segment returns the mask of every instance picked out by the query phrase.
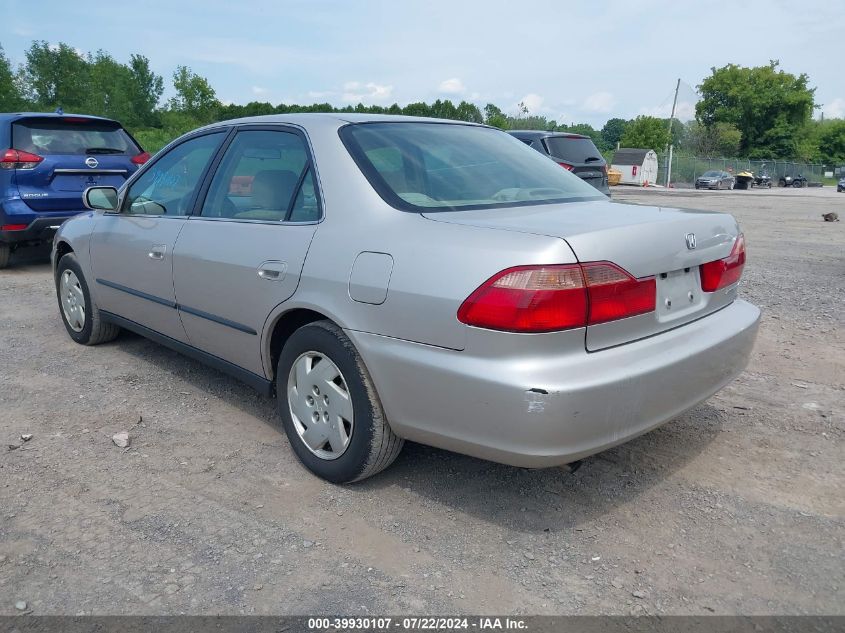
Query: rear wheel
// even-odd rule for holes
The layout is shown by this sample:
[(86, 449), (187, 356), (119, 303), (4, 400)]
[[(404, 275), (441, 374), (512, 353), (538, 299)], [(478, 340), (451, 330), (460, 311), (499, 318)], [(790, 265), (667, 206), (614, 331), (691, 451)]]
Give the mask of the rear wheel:
[(303, 464), (316, 475), (334, 483), (347, 483), (361, 480), (380, 472), (395, 460), (405, 442), (393, 433), (387, 421), (375, 388), (360, 356), (344, 332), (331, 321), (319, 321), (307, 325), (294, 332), (283, 348), (278, 364), (276, 381), (279, 415), (294, 452)]
[(0, 269), (3, 269), (7, 267), (9, 262), (11, 253), (11, 246), (5, 243), (0, 243)]
[(79, 263), (73, 253), (68, 253), (60, 259), (56, 273), (56, 287), (60, 313), (68, 333), (75, 342), (85, 345), (95, 345), (112, 340), (119, 334), (120, 329), (115, 325), (102, 321), (100, 313), (91, 296)]

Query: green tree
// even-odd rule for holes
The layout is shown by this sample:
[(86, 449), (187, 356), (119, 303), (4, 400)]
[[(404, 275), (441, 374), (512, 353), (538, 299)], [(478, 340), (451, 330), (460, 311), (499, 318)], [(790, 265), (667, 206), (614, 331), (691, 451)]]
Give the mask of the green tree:
[(105, 51), (100, 50), (93, 55), (88, 55), (88, 76), (91, 87), (86, 96), (83, 112), (103, 116), (119, 120), (127, 124), (134, 124), (132, 96), (127, 92), (131, 76), (128, 67), (119, 63)]
[(619, 118), (610, 118), (605, 124), (600, 132), (604, 146), (608, 149), (614, 149), (621, 140), (627, 127), (628, 123), (626, 120)]
[(712, 68), (710, 77), (705, 78), (699, 88), (702, 98), (696, 106), (696, 118), (707, 127), (717, 123), (726, 123), (734, 126), (741, 132), (740, 154), (751, 157), (780, 157), (789, 158), (795, 155), (805, 127), (810, 122), (814, 106), (814, 88), (808, 88), (808, 77), (805, 73), (797, 76), (778, 69), (779, 62), (771, 61), (768, 65), (751, 68), (730, 64), (721, 68)]
[(14, 111), (22, 108), (24, 104), (23, 96), (10, 60), (5, 54), (3, 47), (0, 44), (0, 111)]
[(845, 119), (832, 119), (819, 122), (817, 122), (815, 132), (815, 137), (817, 149), (817, 158), (824, 163), (829, 164), (841, 165), (845, 164)]
[(217, 99), (216, 94), (207, 79), (196, 74), (187, 66), (178, 66), (173, 75), (173, 85), (177, 95), (169, 100), (169, 108), (173, 111), (190, 115), (201, 123), (207, 123), (213, 121), (221, 104)]
[(455, 118), (459, 120), (477, 123), (483, 123), (483, 117), (479, 108), (474, 104), (462, 100), (457, 106)]
[(736, 156), (740, 150), (741, 138), (741, 132), (734, 125), (720, 122), (706, 126), (693, 120), (687, 127), (687, 148), (695, 155), (705, 157), (721, 156), (726, 157)]
[(668, 129), (668, 124), (661, 119), (650, 116), (639, 116), (628, 124), (620, 140), (622, 147), (649, 149), (660, 151), (668, 145), (670, 139)]
[(129, 73), (126, 90), (131, 104), (131, 119), (127, 121), (127, 125), (134, 126), (155, 126), (160, 122), (156, 111), (164, 89), (163, 78), (151, 70), (148, 58), (134, 54), (130, 56)]
[(66, 111), (83, 109), (88, 105), (90, 90), (90, 70), (88, 61), (73, 48), (64, 42), (52, 47), (45, 41), (34, 41), (26, 52), (26, 63), (23, 76), (27, 87), (28, 96), (36, 108), (50, 110), (60, 106)]

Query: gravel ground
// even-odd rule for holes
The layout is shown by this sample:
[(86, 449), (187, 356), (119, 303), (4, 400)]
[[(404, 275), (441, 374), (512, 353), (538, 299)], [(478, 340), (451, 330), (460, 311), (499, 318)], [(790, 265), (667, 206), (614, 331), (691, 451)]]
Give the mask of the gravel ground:
[[(497, 465), (417, 445), (408, 445), (392, 469), (362, 484), (340, 488), (315, 479), (300, 466), (275, 422), (274, 404), (229, 378), (134, 335), (124, 334), (114, 343), (91, 349), (72, 344), (59, 320), (49, 267), (38, 252), (24, 253), (0, 276), (0, 614), (14, 614), (20, 600), (35, 614), (371, 614), (375, 613), (624, 614), (845, 614), (843, 418), (845, 411), (845, 223), (824, 223), (820, 213), (836, 210), (845, 218), (845, 197), (829, 190), (702, 192), (616, 188), (615, 199), (638, 203), (734, 211), (745, 231), (750, 252), (742, 294), (765, 310), (751, 366), (738, 380), (705, 403), (654, 432), (589, 459), (574, 475), (559, 469), (531, 471)], [(129, 431), (133, 444), (121, 450), (110, 439), (117, 431)]]

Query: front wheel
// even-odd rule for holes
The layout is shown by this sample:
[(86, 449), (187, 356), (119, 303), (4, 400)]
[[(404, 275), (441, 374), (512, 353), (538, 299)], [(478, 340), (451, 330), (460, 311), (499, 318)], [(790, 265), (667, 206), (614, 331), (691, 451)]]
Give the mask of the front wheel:
[(803, 185), (802, 181), (796, 181), (793, 183), (793, 187), (796, 188), (801, 188)]
[(68, 333), (75, 342), (85, 345), (95, 345), (113, 340), (121, 331), (116, 325), (104, 322), (97, 307), (92, 298), (80, 265), (73, 253), (68, 253), (60, 259), (56, 272), (56, 285), (58, 302), (62, 319)]
[(330, 321), (319, 321), (304, 326), (292, 334), (282, 350), (277, 368), (276, 385), (279, 415), (294, 452), (303, 464), (316, 475), (333, 483), (348, 483), (361, 480), (376, 474), (390, 465), (401, 451), (404, 441), (393, 433), (389, 425), (372, 381), (360, 355), (342, 329)]

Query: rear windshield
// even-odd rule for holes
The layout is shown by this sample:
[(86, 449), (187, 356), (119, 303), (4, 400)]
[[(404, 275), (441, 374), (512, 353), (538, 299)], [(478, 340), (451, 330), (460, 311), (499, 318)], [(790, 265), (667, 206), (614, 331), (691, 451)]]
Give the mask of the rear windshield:
[(403, 122), (351, 124), (340, 129), (341, 138), (369, 182), (388, 203), (401, 210), (420, 212), (464, 210), (604, 199), (593, 187), (505, 132), (485, 127), (455, 124)]
[(63, 154), (68, 155), (91, 155), (95, 154), (136, 155), (142, 152), (122, 127), (114, 122), (92, 120), (48, 119), (28, 119), (15, 122), (12, 127), (12, 144), (15, 149), (41, 155)]
[(587, 138), (569, 137), (561, 136), (563, 137), (549, 137), (544, 139), (549, 154), (557, 158), (574, 163), (602, 162), (603, 158), (591, 139)]

